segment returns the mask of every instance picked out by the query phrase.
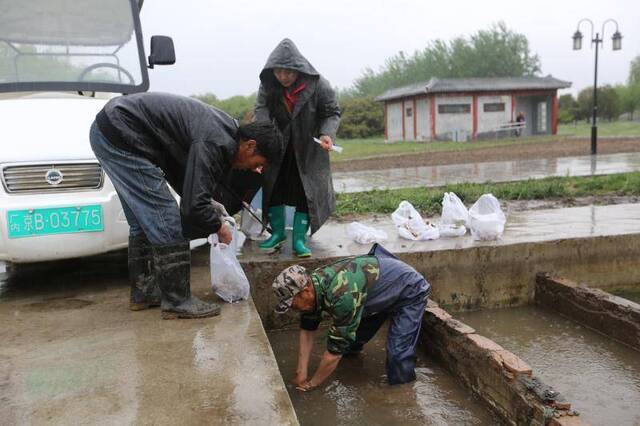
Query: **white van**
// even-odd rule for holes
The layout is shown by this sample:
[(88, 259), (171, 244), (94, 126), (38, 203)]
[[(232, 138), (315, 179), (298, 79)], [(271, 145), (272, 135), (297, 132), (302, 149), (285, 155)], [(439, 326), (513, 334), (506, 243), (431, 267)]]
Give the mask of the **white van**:
[[(93, 155), (89, 142), (89, 129), (96, 114), (110, 98), (116, 95), (147, 91), (149, 83), (139, 16), (142, 0), (85, 0), (78, 2), (63, 0), (0, 0), (0, 200), (0, 261), (24, 263), (92, 255), (126, 247), (128, 240), (128, 226), (115, 190)], [(148, 67), (175, 63), (175, 56), (172, 39), (162, 36), (153, 36)]]

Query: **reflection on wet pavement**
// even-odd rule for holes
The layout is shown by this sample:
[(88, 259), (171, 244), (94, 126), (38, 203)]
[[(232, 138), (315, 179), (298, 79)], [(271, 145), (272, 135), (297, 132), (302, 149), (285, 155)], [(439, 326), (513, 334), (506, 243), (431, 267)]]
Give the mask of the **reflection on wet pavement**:
[[(251, 300), (234, 305), (224, 304), (220, 317), (195, 320), (161, 321), (159, 308), (132, 313), (128, 308), (126, 258), (121, 255), (20, 266), (6, 275), (0, 298), (0, 390), (0, 424), (256, 424), (296, 424), (295, 417), (258, 315)], [(192, 288), (195, 294), (212, 301), (208, 266), (192, 268)]]
[(588, 423), (596, 425), (640, 425), (640, 356), (637, 352), (554, 313), (535, 307), (460, 313), (455, 316), (479, 332), (519, 356), (528, 363), (542, 380), (561, 392)]
[[(385, 364), (385, 333), (382, 329), (375, 338), (365, 346), (364, 355), (358, 357), (342, 359), (335, 373), (320, 388), (308, 393), (300, 393), (290, 382), (295, 372), (297, 357), (298, 330), (269, 332), (269, 338), (301, 425), (488, 425), (495, 424), (496, 420), (451, 374), (420, 351), (418, 359), (417, 380), (413, 383), (396, 386), (386, 385)], [(310, 366), (315, 369), (325, 347), (323, 331), (317, 333), (317, 338)]]
[(332, 174), (335, 191), (340, 192), (357, 192), (375, 189), (390, 189), (408, 187), (433, 187), (466, 182), (474, 183), (516, 181), (556, 176), (589, 176), (640, 171), (640, 153), (621, 153), (592, 156), (567, 157), (559, 158), (459, 164), (347, 172), (336, 172)]

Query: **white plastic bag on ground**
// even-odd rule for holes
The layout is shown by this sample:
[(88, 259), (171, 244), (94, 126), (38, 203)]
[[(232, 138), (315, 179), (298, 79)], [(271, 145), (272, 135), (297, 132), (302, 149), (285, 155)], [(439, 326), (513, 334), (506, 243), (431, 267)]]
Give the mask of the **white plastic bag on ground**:
[(443, 197), (442, 204), (442, 213), (440, 222), (438, 226), (441, 237), (457, 237), (465, 235), (467, 228), (469, 225), (469, 214), (466, 207), (455, 193), (451, 192), (446, 192)]
[(407, 201), (402, 201), (397, 209), (393, 212), (391, 216), (400, 237), (411, 240), (431, 240), (439, 238), (440, 234), (438, 228), (431, 224), (424, 221), (412, 204)]
[(356, 242), (362, 244), (370, 244), (376, 242), (380, 243), (386, 241), (388, 238), (386, 231), (376, 229), (372, 227), (364, 225), (358, 222), (351, 222), (347, 227), (347, 235)]
[(238, 256), (242, 255), (242, 248), (247, 238), (245, 234), (242, 231), (238, 230), (234, 230), (234, 232), (233, 237), (235, 242), (232, 242), (235, 248), (236, 255)]
[(445, 238), (458, 237), (466, 235), (467, 228), (463, 225), (448, 224), (444, 223), (440, 223), (438, 226), (439, 234), (440, 232), (440, 237)]
[(500, 204), (496, 197), (491, 194), (483, 194), (469, 210), (471, 234), (475, 240), (494, 240), (499, 238), (503, 234), (506, 221), (506, 217), (501, 209)]
[(210, 256), (210, 268), (212, 288), (215, 293), (226, 302), (237, 302), (248, 298), (250, 289), (248, 280), (236, 256), (239, 241), (245, 242), (242, 237), (242, 233), (238, 231), (234, 221), (230, 218), (225, 219), (233, 228), (233, 237), (232, 242), (228, 245), (219, 242), (217, 234), (210, 235), (209, 240), (211, 245)]
[(455, 193), (451, 192), (446, 192), (443, 197), (442, 206), (441, 223), (445, 224), (469, 226), (469, 213), (466, 207)]

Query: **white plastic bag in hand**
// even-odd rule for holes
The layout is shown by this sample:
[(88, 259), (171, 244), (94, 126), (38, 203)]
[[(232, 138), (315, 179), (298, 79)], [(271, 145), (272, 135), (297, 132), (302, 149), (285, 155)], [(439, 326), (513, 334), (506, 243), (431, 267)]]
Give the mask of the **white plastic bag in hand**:
[(376, 242), (385, 242), (388, 238), (386, 231), (376, 229), (372, 227), (364, 225), (358, 222), (353, 222), (348, 225), (347, 230), (347, 235), (356, 242), (362, 244), (370, 244)]
[(424, 221), (412, 204), (407, 201), (402, 201), (397, 209), (393, 212), (391, 216), (400, 237), (411, 240), (430, 240), (439, 238), (440, 234), (438, 228), (431, 224)]
[(442, 206), (441, 223), (445, 224), (469, 226), (469, 212), (458, 196), (452, 192), (446, 192), (443, 197)]
[(227, 302), (236, 302), (248, 298), (250, 289), (248, 280), (236, 256), (237, 245), (241, 238), (233, 219), (230, 220), (226, 219), (233, 228), (233, 239), (229, 245), (219, 242), (217, 234), (210, 235), (209, 240), (211, 245), (210, 256), (210, 266), (211, 280), (213, 291), (221, 298)]
[[(243, 209), (241, 215), (241, 225), (240, 230), (245, 234), (248, 239), (253, 240), (259, 240), (263, 239), (263, 227), (261, 223), (250, 214), (250, 213)], [(262, 211), (259, 209), (255, 212), (258, 217), (262, 216)]]
[(493, 240), (497, 239), (503, 234), (506, 221), (506, 217), (502, 211), (499, 202), (496, 197), (491, 194), (483, 194), (469, 210), (470, 224), (471, 234), (475, 240)]

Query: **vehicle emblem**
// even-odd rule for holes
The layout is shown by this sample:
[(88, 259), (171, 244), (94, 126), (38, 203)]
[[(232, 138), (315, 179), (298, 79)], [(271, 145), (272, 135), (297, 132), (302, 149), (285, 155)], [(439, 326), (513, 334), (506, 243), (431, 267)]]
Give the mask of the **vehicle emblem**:
[(57, 169), (53, 168), (49, 170), (48, 170), (45, 176), (45, 179), (49, 184), (54, 186), (59, 184), (63, 181), (64, 177), (62, 172)]

